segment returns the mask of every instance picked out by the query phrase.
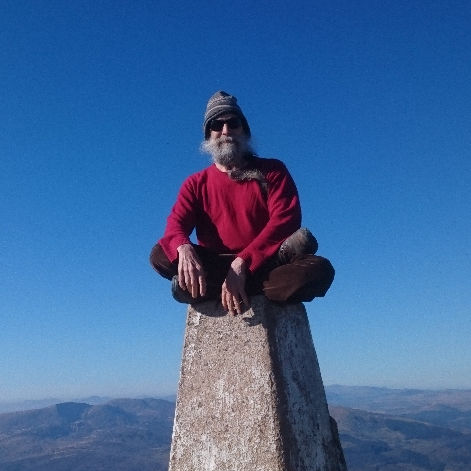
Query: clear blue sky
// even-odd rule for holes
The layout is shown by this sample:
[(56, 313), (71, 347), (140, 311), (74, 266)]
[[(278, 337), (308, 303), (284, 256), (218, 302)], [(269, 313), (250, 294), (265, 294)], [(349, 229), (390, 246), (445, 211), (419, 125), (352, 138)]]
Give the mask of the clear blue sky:
[(218, 2), (3, 0), (0, 5), (0, 198), (1, 218), (0, 249), (0, 401), (25, 398), (74, 397), (95, 394), (115, 396), (171, 393), (177, 389), (186, 308), (172, 300), (168, 283), (153, 272), (148, 263), (148, 252), (163, 232), (165, 221), (183, 178), (207, 165), (207, 158), (198, 152), (204, 108), (210, 95), (220, 88), (236, 95), (250, 123), (259, 155), (283, 159), (297, 182), (303, 208), (303, 222), (318, 237), (321, 254), (330, 258), (336, 269), (336, 279), (327, 296), (306, 305), (325, 383), (428, 388), (471, 388), (470, 242), (471, 215), (471, 4), (465, 1), (260, 1)]

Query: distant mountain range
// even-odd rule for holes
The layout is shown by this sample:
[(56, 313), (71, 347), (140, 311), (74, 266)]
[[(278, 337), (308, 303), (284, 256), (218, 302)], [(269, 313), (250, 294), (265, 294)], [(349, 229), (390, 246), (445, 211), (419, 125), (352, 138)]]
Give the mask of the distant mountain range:
[(105, 403), (113, 399), (110, 397), (91, 396), (83, 398), (76, 398), (64, 400), (63, 398), (48, 398), (36, 400), (32, 400), (0, 402), (0, 414), (10, 412), (38, 409), (43, 408), (63, 402), (80, 402), (92, 405)]
[(462, 412), (470, 409), (471, 401), (471, 390), (446, 389), (442, 390), (396, 389), (372, 387), (331, 385), (325, 388), (329, 403), (346, 407), (366, 410), (372, 412), (377, 412), (393, 414), (406, 414), (417, 413), (421, 411), (434, 410), (441, 407), (450, 407)]
[[(130, 399), (108, 400), (94, 397), (90, 402), (65, 402), (38, 409), (0, 414), (0, 470), (5, 471), (163, 471), (167, 469), (175, 402), (158, 399)], [(349, 471), (471, 471), (471, 390), (422, 391), (363, 387), (327, 386), (326, 390), (332, 415), (337, 421)]]
[(5, 471), (141, 471), (163, 471), (167, 469), (175, 403), (157, 399), (120, 399), (93, 406), (85, 403), (63, 403), (41, 409), (3, 414), (0, 415), (0, 470)]
[(426, 471), (471, 471), (471, 433), (465, 433), (404, 417), (367, 412), (355, 409), (350, 409), (332, 406), (330, 410), (338, 425), (340, 437), (349, 471)]
[[(47, 398), (38, 400), (6, 401), (0, 402), (0, 414), (10, 412), (24, 411), (43, 408), (63, 402), (78, 402), (93, 405), (103, 404), (112, 400), (112, 397), (94, 396), (88, 396), (90, 397), (70, 398), (65, 399), (63, 398)], [(176, 394), (170, 394), (172, 395), (158, 396), (151, 396), (157, 399), (163, 399), (170, 402), (176, 402)], [(135, 399), (142, 399), (150, 396), (139, 396)]]

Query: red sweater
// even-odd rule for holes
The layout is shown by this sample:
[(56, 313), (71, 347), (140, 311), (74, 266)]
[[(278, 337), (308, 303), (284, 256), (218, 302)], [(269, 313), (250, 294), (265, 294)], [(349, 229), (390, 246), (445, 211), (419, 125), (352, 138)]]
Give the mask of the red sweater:
[(168, 219), (164, 235), (159, 242), (170, 261), (178, 259), (177, 247), (190, 242), (189, 237), (195, 227), (198, 244), (220, 253), (236, 254), (247, 262), (249, 269), (252, 273), (277, 251), (282, 242), (300, 227), (301, 219), (301, 212), (297, 190), (293, 180), (283, 163), (279, 160), (254, 157), (253, 167), (261, 170), (266, 179), (268, 186), (266, 196), (256, 180), (238, 182), (230, 179), (226, 173), (219, 171), (214, 164), (207, 168), (188, 177), (183, 184)]

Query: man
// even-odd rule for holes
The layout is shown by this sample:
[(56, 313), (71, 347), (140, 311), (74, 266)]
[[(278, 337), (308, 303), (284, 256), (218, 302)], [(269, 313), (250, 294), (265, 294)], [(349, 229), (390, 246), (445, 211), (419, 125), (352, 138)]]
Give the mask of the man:
[[(209, 100), (204, 118), (204, 140), (200, 148), (211, 155), (213, 165), (187, 178), (181, 188), (168, 220), (164, 235), (153, 248), (150, 257), (151, 263), (158, 273), (172, 281), (172, 294), (178, 302), (193, 303), (220, 297), (223, 308), (234, 314), (242, 312), (244, 306), (250, 306), (249, 295), (262, 294), (275, 302), (295, 302), (310, 301), (315, 297), (324, 296), (333, 281), (334, 269), (327, 259), (314, 255), (317, 249), (317, 241), (307, 229), (300, 229), (301, 211), (296, 187), (287, 169), (281, 161), (274, 159), (263, 159), (256, 156), (250, 146), (251, 130), (235, 96), (219, 90)], [(189, 237), (195, 227), (198, 244), (191, 244)]]

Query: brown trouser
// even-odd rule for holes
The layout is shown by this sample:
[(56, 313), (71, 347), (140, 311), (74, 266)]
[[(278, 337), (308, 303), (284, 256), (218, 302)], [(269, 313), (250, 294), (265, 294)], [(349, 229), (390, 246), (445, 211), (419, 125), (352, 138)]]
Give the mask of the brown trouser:
[[(247, 277), (246, 290), (248, 295), (264, 294), (268, 299), (278, 302), (303, 302), (310, 301), (315, 297), (324, 297), (333, 280), (335, 272), (330, 262), (325, 258), (315, 255), (300, 255), (291, 260), (286, 264), (278, 265), (275, 257), (255, 272)], [(231, 264), (237, 255), (218, 254), (198, 245), (193, 245), (205, 270), (207, 285), (207, 293), (204, 299), (211, 299), (220, 297), (221, 287), (226, 277)], [(162, 276), (170, 280), (178, 273), (178, 261), (171, 263), (158, 243), (153, 248), (150, 255), (150, 261), (155, 270)]]

